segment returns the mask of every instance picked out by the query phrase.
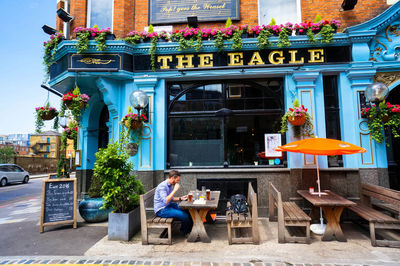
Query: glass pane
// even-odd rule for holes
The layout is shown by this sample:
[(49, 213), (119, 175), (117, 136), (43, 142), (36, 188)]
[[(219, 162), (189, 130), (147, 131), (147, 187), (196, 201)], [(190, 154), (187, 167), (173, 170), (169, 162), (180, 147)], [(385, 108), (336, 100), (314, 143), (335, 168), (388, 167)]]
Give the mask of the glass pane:
[(224, 157), (224, 145), (222, 135), (223, 126), (222, 125), (222, 120), (218, 118), (195, 118), (171, 118), (169, 127), (170, 131), (169, 154), (169, 161), (171, 166), (196, 166), (223, 165)]
[(260, 0), (259, 3), (260, 14), (261, 16), (259, 19), (260, 22), (259, 25), (265, 24), (266, 25), (270, 23), (272, 18), (274, 18), (277, 24), (283, 24), (287, 22), (291, 22), (294, 23), (298, 22), (297, 13), (297, 0)]
[(249, 99), (245, 100), (245, 108), (246, 110), (255, 109), (264, 109), (263, 106), (263, 100), (262, 98), (260, 99)]
[[(277, 133), (279, 129), (279, 126), (281, 115), (236, 115), (226, 119), (227, 152), (227, 157), (229, 165), (268, 165), (269, 161), (259, 156), (258, 154), (265, 151), (264, 134), (269, 133)], [(280, 165), (283, 165), (283, 159), (280, 157)]]
[(90, 12), (89, 16), (90, 20), (90, 27), (92, 27), (96, 25), (101, 29), (109, 27), (111, 28), (112, 26), (112, 18), (113, 0), (89, 0), (89, 7)]
[(241, 99), (229, 99), (226, 104), (228, 109), (235, 110), (244, 110), (244, 101)]
[(201, 87), (194, 88), (186, 92), (186, 99), (188, 100), (199, 99), (203, 99), (203, 86), (199, 86)]
[(211, 100), (209, 101), (205, 101), (204, 104), (204, 111), (215, 111), (220, 109), (223, 108), (223, 102), (221, 101), (214, 101), (216, 100), (212, 101)]
[(222, 99), (222, 84), (209, 84), (204, 86), (205, 92), (205, 98), (208, 99)]
[(266, 89), (264, 88), (258, 87), (254, 87), (246, 86), (248, 87), (244, 87), (245, 95), (245, 97), (263, 97), (263, 89)]

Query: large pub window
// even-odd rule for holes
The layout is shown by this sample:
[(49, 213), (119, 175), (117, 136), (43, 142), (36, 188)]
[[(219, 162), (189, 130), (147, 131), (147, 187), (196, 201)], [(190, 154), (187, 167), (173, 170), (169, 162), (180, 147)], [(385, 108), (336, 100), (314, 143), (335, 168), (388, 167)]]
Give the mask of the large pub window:
[(271, 165), (271, 167), (283, 166), (283, 158), (276, 160), (273, 164), (267, 159), (260, 157), (259, 153), (265, 151), (264, 134), (269, 133), (277, 133), (280, 128), (280, 121), (284, 110), (283, 97), (283, 78), (278, 78), (265, 79), (218, 81), (173, 82), (167, 83), (168, 97), (168, 157), (167, 166), (172, 167), (234, 167)]
[[(327, 138), (336, 139), (341, 140), (340, 115), (338, 92), (338, 87), (337, 76), (333, 75), (325, 76), (323, 78), (325, 110), (326, 135)], [(328, 167), (343, 167), (343, 162), (341, 154), (340, 156), (328, 156)]]
[(88, 27), (93, 27), (96, 25), (100, 28), (98, 29), (108, 28), (108, 27), (112, 28), (113, 16), (113, 8), (114, 0), (88, 0), (87, 4), (88, 8), (87, 13), (87, 23)]

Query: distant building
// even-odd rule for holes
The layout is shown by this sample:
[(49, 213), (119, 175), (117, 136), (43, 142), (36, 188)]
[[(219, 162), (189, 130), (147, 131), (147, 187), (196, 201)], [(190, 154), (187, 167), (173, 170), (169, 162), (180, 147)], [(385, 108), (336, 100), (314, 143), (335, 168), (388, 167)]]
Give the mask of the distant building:
[(7, 135), (0, 135), (0, 147), (13, 147), (14, 151), (19, 155), (28, 155), (29, 153), (29, 140), (30, 134), (11, 134)]
[(30, 154), (35, 157), (52, 158), (59, 158), (60, 154), (61, 137), (61, 133), (54, 131), (48, 131), (38, 134), (34, 134), (30, 136), (30, 144), (31, 142), (30, 150)]

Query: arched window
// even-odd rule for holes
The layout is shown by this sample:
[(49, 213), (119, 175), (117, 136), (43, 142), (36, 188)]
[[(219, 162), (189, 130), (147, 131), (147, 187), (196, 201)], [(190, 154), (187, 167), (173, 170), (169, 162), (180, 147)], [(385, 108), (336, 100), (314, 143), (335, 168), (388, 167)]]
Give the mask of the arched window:
[(168, 98), (168, 165), (172, 167), (201, 166), (222, 166), (268, 165), (269, 161), (258, 156), (258, 153), (265, 151), (264, 134), (269, 133), (277, 133), (280, 128), (280, 123), (283, 112), (283, 78), (274, 78), (273, 79), (194, 82), (172, 82), (167, 84)]

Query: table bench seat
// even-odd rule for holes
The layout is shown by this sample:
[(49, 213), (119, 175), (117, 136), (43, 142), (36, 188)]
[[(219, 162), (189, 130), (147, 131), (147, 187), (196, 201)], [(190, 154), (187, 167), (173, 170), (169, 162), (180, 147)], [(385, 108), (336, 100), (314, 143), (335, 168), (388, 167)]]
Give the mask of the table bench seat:
[[(388, 204), (394, 209), (400, 210), (400, 192), (390, 189), (370, 184), (362, 183), (361, 185), (360, 196), (361, 202), (354, 206), (348, 208), (361, 217), (369, 222), (370, 235), (371, 239), (371, 246), (379, 246), (400, 247), (400, 240), (377, 240), (375, 236), (375, 229), (395, 229), (400, 230), (400, 220), (392, 217), (381, 212), (373, 208), (372, 209), (371, 198), (373, 198), (382, 202), (382, 204)], [(397, 217), (399, 217), (398, 212), (397, 213)]]
[[(282, 200), (281, 191), (280, 193), (270, 181), (269, 186), (269, 221), (274, 221), (278, 220), (278, 242), (280, 243), (293, 242), (297, 243), (297, 242), (310, 244), (310, 226), (311, 218), (306, 214), (301, 209), (295, 202), (283, 202)], [(305, 236), (299, 236), (289, 235), (285, 234), (285, 227), (295, 228), (305, 227)], [(277, 220), (275, 214), (275, 209), (277, 209)]]
[(311, 221), (311, 218), (306, 214), (304, 212), (295, 202), (282, 202), (283, 211), (284, 213), (284, 217), (285, 223), (295, 225), (296, 223), (303, 224), (304, 221)]
[[(250, 242), (254, 244), (258, 244), (260, 243), (258, 223), (257, 197), (257, 195), (254, 190), (250, 181), (248, 187), (248, 191), (247, 204), (248, 202), (247, 214), (239, 213), (235, 213), (230, 210), (230, 202), (227, 203), (226, 219), (228, 234), (228, 242), (230, 245), (234, 243), (246, 243)], [(237, 234), (241, 234), (240, 230), (246, 228), (251, 229), (251, 237), (235, 236), (232, 235)]]
[[(154, 195), (156, 188), (153, 189), (142, 195), (140, 195), (140, 205), (141, 225), (142, 245), (155, 244), (167, 244), (172, 245), (172, 224), (174, 220), (173, 218), (165, 218), (159, 217), (155, 215), (153, 210), (154, 206)], [(167, 233), (168, 231), (168, 238), (158, 237), (149, 237), (149, 229), (153, 228), (164, 228)], [(153, 212), (150, 214), (148, 213)]]

